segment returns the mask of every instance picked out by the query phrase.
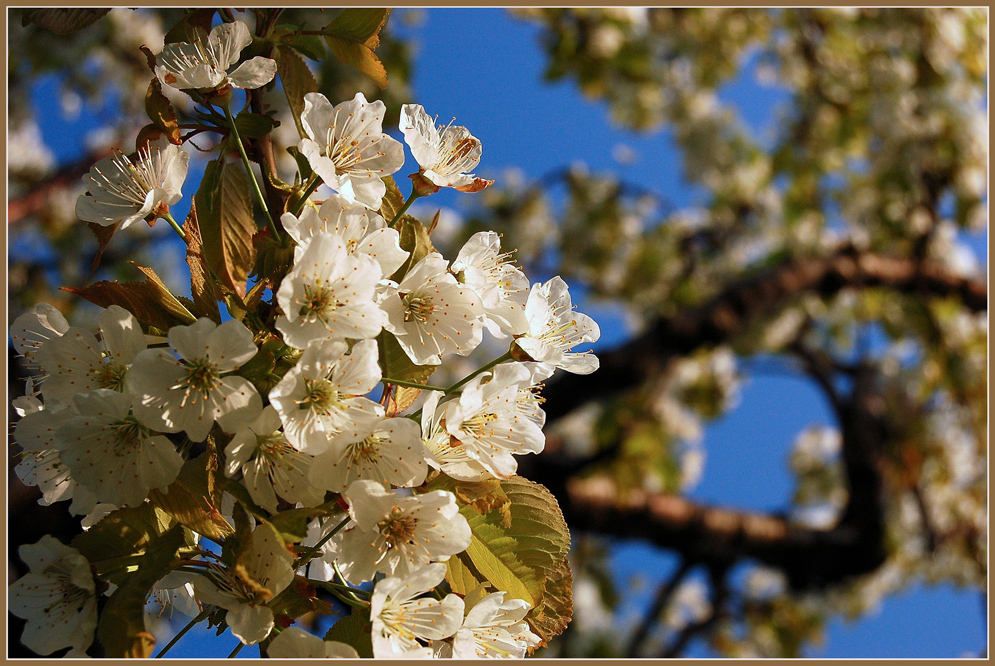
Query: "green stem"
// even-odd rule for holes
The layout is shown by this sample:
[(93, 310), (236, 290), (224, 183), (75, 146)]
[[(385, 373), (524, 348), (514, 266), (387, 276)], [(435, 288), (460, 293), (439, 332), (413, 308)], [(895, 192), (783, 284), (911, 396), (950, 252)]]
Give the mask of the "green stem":
[(453, 393), (464, 385), (478, 375), (491, 369), (499, 364), (512, 359), (511, 353), (508, 352), (503, 355), (468, 375), (445, 391), (445, 395), (449, 395)]
[(178, 223), (174, 219), (168, 211), (159, 216), (165, 220), (180, 237), (185, 243), (189, 242), (185, 234)]
[(301, 559), (296, 568), (300, 568), (304, 566), (319, 553), (323, 545), (348, 524), (351, 519), (348, 515), (345, 519), (320, 539), (317, 544), (304, 554)]
[(245, 644), (241, 642), (235, 647), (235, 649), (226, 657), (230, 659), (236, 657), (240, 651), (244, 648)]
[(197, 624), (208, 617), (212, 609), (208, 608), (200, 613), (178, 632), (154, 658), (161, 658), (187, 633)]
[(440, 391), (444, 392), (446, 389), (439, 387), (429, 385), (425, 385), (407, 381), (384, 377), (380, 380), (384, 384), (394, 384), (394, 385), (421, 389), (433, 391)]
[(271, 216), (263, 194), (255, 177), (251, 164), (239, 135), (236, 124), (235, 119), (231, 113), (229, 105), (226, 104), (223, 108), (231, 129), (231, 135), (235, 141), (252, 185), (253, 190), (260, 205), (266, 217), (269, 228), (275, 240), (280, 240), (281, 237)]
[(300, 199), (295, 206), (295, 210), (291, 211), (294, 216), (299, 216), (310, 196), (317, 188), (321, 183), (320, 177), (316, 174), (312, 174), (311, 178), (308, 181)]
[(390, 222), (388, 227), (394, 228), (397, 223), (410, 207), (416, 199), (417, 200), (421, 196), (413, 189), (408, 199)]
[(320, 581), (311, 581), (311, 584), (325, 589), (332, 594), (339, 600), (353, 608), (368, 609), (370, 603), (351, 596), (338, 588), (344, 586), (334, 586), (328, 582)]

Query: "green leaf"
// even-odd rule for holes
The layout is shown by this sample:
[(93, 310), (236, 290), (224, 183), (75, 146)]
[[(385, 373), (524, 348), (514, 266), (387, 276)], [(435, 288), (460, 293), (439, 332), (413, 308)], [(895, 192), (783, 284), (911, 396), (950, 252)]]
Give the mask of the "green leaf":
[(381, 88), (386, 88), (388, 84), (386, 71), (374, 51), (379, 45), (379, 33), (385, 24), (390, 14), (390, 9), (353, 8), (344, 10), (324, 31), (326, 41), (333, 55), (342, 63), (355, 68), (373, 81)]
[(60, 289), (77, 295), (92, 303), (105, 308), (115, 304), (120, 306), (132, 313), (139, 322), (163, 331), (175, 325), (187, 325), (196, 321), (196, 317), (172, 294), (152, 269), (139, 266), (133, 262), (128, 262), (146, 275), (146, 281), (120, 283), (116, 281), (101, 281), (87, 287), (79, 288), (61, 287)]
[(220, 159), (208, 163), (195, 199), (205, 258), (223, 283), (241, 297), (245, 296), (246, 280), (255, 263), (256, 250), (252, 239), (258, 229), (253, 214), (248, 181), (240, 164), (226, 164)]
[[(379, 352), (379, 360), (382, 371), (382, 376), (403, 381), (417, 383), (425, 385), (438, 366), (423, 366), (415, 365), (398, 343), (396, 337), (385, 329), (377, 337)], [(390, 410), (395, 415), (407, 409), (419, 393), (421, 389), (409, 389), (405, 391), (400, 390), (408, 387), (396, 387)]]
[(158, 77), (152, 77), (145, 99), (145, 110), (153, 125), (167, 135), (171, 143), (178, 145), (181, 143), (181, 135), (175, 110), (170, 102), (163, 94), (161, 84)]
[(22, 27), (33, 24), (59, 35), (65, 35), (82, 29), (90, 25), (109, 13), (110, 9), (71, 8), (61, 9), (51, 8), (27, 11), (22, 15)]
[(280, 123), (269, 116), (265, 114), (255, 113), (244, 111), (235, 116), (235, 124), (241, 136), (254, 139), (262, 137), (270, 133), (274, 128), (278, 127)]
[(164, 491), (150, 490), (149, 498), (154, 505), (183, 525), (206, 537), (220, 542), (235, 531), (210, 500), (207, 481), (206, 456), (201, 456), (185, 463), (177, 479)]
[(267, 521), (288, 541), (297, 542), (306, 537), (308, 525), (311, 519), (320, 516), (328, 516), (343, 513), (343, 509), (338, 504), (336, 499), (314, 507), (307, 507), (292, 509), (275, 514)]
[(518, 476), (500, 481), (500, 489), (508, 501), (506, 513), (503, 503), (484, 511), (479, 499), (466, 503), (466, 488), (457, 493), (457, 482), (442, 475), (427, 486), (425, 490), (448, 490), (456, 494), (461, 513), (467, 520), (471, 529), (471, 544), (465, 553), (450, 559), (449, 570), (450, 583), (466, 589), (475, 578), (477, 584), (485, 581), (512, 597), (523, 599), (535, 607), (542, 601), (544, 581), (558, 567), (569, 551), (570, 538), (568, 529), (555, 498), (542, 486)]
[(184, 42), (191, 43), (198, 40), (206, 39), (212, 27), (215, 9), (202, 8), (190, 11), (175, 25), (166, 32), (164, 39), (165, 44)]
[(297, 575), (291, 584), (266, 605), (272, 610), (274, 614), (294, 619), (313, 612), (329, 615), (334, 612), (331, 604), (318, 598), (316, 589), (308, 583), (306, 579), (301, 576)]
[(298, 127), (298, 132), (302, 137), (306, 136), (300, 121), (304, 108), (304, 96), (309, 93), (317, 92), (317, 84), (312, 73), (303, 59), (294, 49), (284, 44), (279, 44), (274, 52), (279, 74), (292, 115)]
[(315, 35), (295, 35), (284, 39), (285, 43), (289, 45), (302, 54), (310, 59), (318, 61), (323, 60), (326, 56), (326, 51), (325, 46), (321, 39)]
[(405, 262), (391, 277), (393, 281), (400, 282), (408, 271), (423, 258), (432, 252), (436, 251), (431, 241), (427, 228), (417, 219), (408, 215), (404, 215), (395, 228), (399, 231), (400, 241), (400, 247), (411, 254)]
[(391, 175), (381, 177), (386, 187), (386, 192), (382, 200), (382, 204), (379, 213), (389, 224), (403, 207), (404, 199), (402, 194)]
[(354, 609), (351, 615), (337, 621), (326, 633), (324, 637), (324, 641), (336, 641), (344, 643), (355, 648), (360, 658), (373, 658), (372, 645), (372, 625), (368, 610)]
[[(149, 542), (174, 523), (169, 517), (150, 504), (144, 504), (138, 507), (124, 507), (111, 512), (86, 531), (76, 536), (69, 545), (78, 550), (101, 572), (100, 563), (143, 553)], [(105, 578), (117, 584), (129, 574), (123, 573), (119, 575)]]
[(145, 630), (144, 611), (146, 599), (154, 584), (168, 572), (179, 548), (184, 544), (183, 529), (177, 525), (151, 542), (139, 564), (137, 571), (130, 575), (109, 598), (100, 615), (97, 630), (97, 636), (104, 648), (108, 658), (149, 658), (157, 639)]

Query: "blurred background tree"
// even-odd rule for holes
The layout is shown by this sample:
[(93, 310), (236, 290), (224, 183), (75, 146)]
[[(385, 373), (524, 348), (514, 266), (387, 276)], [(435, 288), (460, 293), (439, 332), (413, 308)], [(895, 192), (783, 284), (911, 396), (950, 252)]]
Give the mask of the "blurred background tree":
[[(987, 231), (987, 13), (983, 10), (931, 9), (587, 9), (514, 10), (516, 18), (540, 26), (548, 81), (565, 81), (606, 106), (614, 124), (640, 132), (667, 130), (680, 150), (685, 186), (703, 193), (700, 205), (674, 207), (664, 191), (569, 165), (531, 181), (504, 177), (481, 195), (460, 223), (441, 223), (433, 239), (447, 256), (479, 228), (498, 229), (530, 277), (561, 274), (591, 303), (610, 304), (619, 314), (617, 345), (597, 348), (602, 367), (595, 375), (561, 377), (546, 386), (547, 444), (544, 454), (523, 460), (521, 474), (549, 486), (560, 502), (573, 534), (575, 622), (543, 656), (678, 656), (701, 644), (708, 654), (732, 656), (801, 656), (835, 617), (861, 618), (886, 598), (922, 581), (951, 583), (984, 593), (987, 580), (987, 273), (964, 238)], [(149, 74), (140, 46), (159, 52), (165, 30), (183, 17), (183, 10), (115, 10), (75, 33), (57, 34), (11, 9), (8, 32), (8, 323), (41, 300), (57, 305), (74, 324), (91, 325), (95, 312), (56, 288), (112, 278), (135, 279), (125, 259), (153, 266), (171, 285), (183, 285), (183, 253), (161, 225), (116, 237), (93, 270), (99, 244), (73, 214), (81, 174), (116, 145), (128, 150), (142, 125)], [(798, 431), (789, 462), (795, 490), (790, 505), (771, 513), (704, 504), (688, 496), (705, 469), (703, 427), (734, 408), (743, 379), (768, 372), (805, 377), (821, 393), (834, 421)], [(446, 54), (421, 54), (398, 27), (418, 14), (398, 11), (389, 19), (377, 51), (391, 81), (385, 90), (333, 59), (310, 63), (319, 91), (335, 101), (361, 91), (388, 104), (386, 127), (396, 126), (400, 104), (414, 100), (408, 83), (414, 66), (437, 67)], [(748, 64), (764, 80), (788, 92), (774, 137), (755, 136), (717, 91), (742, 77)], [(48, 532), (67, 538), (74, 528), (63, 504), (43, 508), (9, 471), (9, 569), (19, 568), (16, 549)], [(635, 538), (669, 555), (669, 568), (635, 618), (622, 615), (634, 591), (612, 571), (612, 550)], [(85, 104), (103, 114), (95, 132), (65, 131), (78, 145), (57, 159), (39, 130), (38, 82), (55, 72), (63, 115)], [(295, 125), (285, 98), (269, 94), (282, 120), (273, 140), (280, 177), (292, 181)], [(338, 10), (283, 10), (279, 23), (323, 27)], [(24, 390), (10, 347), (10, 397)], [(166, 91), (181, 115), (193, 111), (188, 97)], [(238, 18), (267, 20), (269, 16), (251, 9)], [(795, 405), (770, 406), (772, 419)], [(207, 136), (192, 141), (209, 150)]]

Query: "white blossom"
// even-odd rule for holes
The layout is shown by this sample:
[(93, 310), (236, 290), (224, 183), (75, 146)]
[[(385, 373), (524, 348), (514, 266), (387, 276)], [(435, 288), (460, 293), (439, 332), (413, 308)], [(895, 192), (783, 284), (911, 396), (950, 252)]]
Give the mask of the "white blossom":
[(422, 175), (437, 187), (452, 187), (463, 192), (476, 192), (488, 187), (493, 181), (477, 178), (470, 173), (479, 163), (482, 152), (481, 142), (464, 127), (450, 125), (437, 127), (434, 120), (426, 113), (421, 104), (402, 104), (399, 126), (405, 139), (421, 169)]
[(376, 572), (403, 577), (431, 561), (445, 561), (469, 547), (471, 538), (470, 528), (465, 518), (459, 514), (454, 494), (444, 491), (435, 491), (407, 497), (398, 496), (375, 481), (359, 480), (352, 483), (343, 495), (349, 504), (349, 513), (354, 523), (349, 528), (333, 537), (336, 557), (344, 577), (352, 584), (372, 580)]
[(247, 645), (252, 645), (266, 639), (274, 625), (274, 613), (264, 604), (288, 587), (294, 578), (293, 557), (274, 528), (267, 523), (261, 523), (253, 531), (248, 545), (237, 558), (237, 566), (229, 568), (213, 564), (204, 574), (192, 578), (197, 599), (227, 609), (226, 620), (234, 635)]
[(576, 345), (599, 340), (600, 330), (596, 322), (585, 314), (574, 312), (566, 283), (558, 276), (543, 284), (535, 283), (529, 295), (526, 306), (526, 313), (529, 323), (529, 329), (524, 335), (516, 339), (516, 346), (532, 360), (550, 365), (576, 374), (590, 374), (599, 368), (598, 358), (588, 352), (570, 352)]
[(61, 313), (54, 307), (46, 303), (38, 303), (33, 310), (19, 316), (10, 327), (9, 334), (15, 349), (24, 359), (23, 364), (27, 370), (36, 370), (40, 368), (37, 359), (37, 353), (43, 344), (50, 340), (64, 335), (70, 328), (69, 324)]
[(138, 353), (125, 381), (126, 390), (134, 399), (133, 411), (139, 422), (148, 427), (166, 432), (184, 431), (192, 441), (199, 442), (205, 440), (215, 420), (226, 431), (235, 432), (261, 411), (261, 400), (254, 386), (245, 378), (226, 374), (234, 371), (253, 357), (257, 351), (250, 331), (240, 322), (233, 319), (219, 325), (206, 318), (201, 318), (189, 326), (173, 326), (168, 333), (169, 343), (183, 359), (182, 363), (164, 349), (149, 349)]
[(479, 298), (472, 289), (458, 283), (453, 275), (447, 272), (447, 262), (439, 253), (433, 252), (423, 258), (409, 270), (396, 289), (387, 289), (382, 292), (381, 307), (387, 315), (384, 327), (393, 334), (410, 359), (417, 365), (439, 365), (443, 354), (453, 352), (466, 356), (482, 341), (482, 306)]
[(376, 584), (371, 600), (372, 642), (374, 658), (431, 658), (432, 650), (419, 641), (438, 641), (453, 635), (461, 625), (464, 609), (463, 600), (451, 593), (441, 600), (423, 595), (441, 583), (445, 576), (446, 566), (442, 564), (430, 564), (401, 577), (388, 576)]
[(40, 655), (48, 655), (59, 649), (70, 647), (76, 652), (85, 651), (92, 642), (97, 623), (97, 601), (94, 581), (88, 560), (75, 549), (64, 545), (50, 535), (45, 535), (37, 543), (22, 545), (19, 550), (20, 557), (31, 570), (8, 587), (8, 608), (15, 616), (28, 620), (20, 640), (23, 644)]
[(282, 313), (276, 320), (276, 328), (282, 333), (286, 344), (302, 350), (312, 341), (329, 338), (338, 339), (366, 339), (375, 337), (383, 327), (383, 315), (374, 300), (374, 290), (382, 275), (379, 263), (367, 254), (350, 255), (344, 240), (336, 234), (320, 233), (313, 237), (289, 273), (284, 277), (276, 294)]
[(326, 641), (297, 627), (287, 627), (272, 639), (267, 650), (267, 654), (270, 658), (281, 659), (312, 659), (335, 658), (358, 659), (359, 655), (353, 647), (344, 643), (335, 641)]
[(368, 428), (383, 417), (383, 407), (363, 396), (374, 388), (381, 380), (376, 341), (366, 340), (356, 343), (350, 353), (346, 342), (335, 340), (317, 340), (308, 345), (298, 362), (270, 392), (269, 399), (279, 415), (289, 442), (300, 451), (314, 455), (320, 454), (332, 447), (340, 452), (345, 444), (362, 439), (368, 432)]
[(240, 21), (220, 24), (213, 28), (205, 43), (202, 39), (192, 43), (179, 42), (165, 45), (156, 59), (156, 74), (162, 83), (177, 89), (192, 89), (207, 90), (229, 85), (236, 88), (253, 89), (261, 87), (273, 80), (278, 67), (274, 60), (259, 56), (250, 59), (228, 74), (228, 69), (238, 61), (241, 51), (252, 43), (252, 36), (246, 24)]
[(105, 388), (77, 394), (75, 402), (79, 414), (67, 420), (55, 434), (55, 442), (60, 452), (61, 461), (70, 469), (74, 479), (94, 493), (99, 502), (107, 502), (120, 506), (136, 506), (143, 503), (150, 489), (163, 489), (175, 480), (184, 461), (171, 442), (164, 435), (154, 435), (131, 415), (131, 399), (125, 395)]
[(538, 646), (541, 638), (531, 631), (524, 619), (530, 608), (530, 603), (520, 599), (505, 599), (506, 592), (500, 591), (485, 596), (467, 610), (463, 623), (452, 639), (453, 657), (460, 659), (489, 658), (524, 658), (528, 648)]
[(400, 238), (397, 230), (389, 228), (381, 216), (359, 204), (353, 203), (341, 196), (333, 194), (326, 199), (317, 210), (310, 206), (305, 206), (299, 217), (287, 212), (280, 219), (289, 236), (299, 245), (295, 250), (295, 259), (299, 261), (302, 253), (314, 236), (321, 233), (330, 233), (341, 237), (349, 254), (363, 253), (370, 256), (380, 264), (382, 275), (389, 276), (402, 266), (410, 253), (400, 248)]
[(526, 332), (530, 326), (525, 313), (525, 307), (529, 293), (529, 282), (524, 273), (510, 261), (510, 254), (501, 254), (500, 249), (500, 235), (492, 231), (483, 231), (475, 234), (463, 245), (451, 267), (452, 272), (456, 273), (461, 281), (475, 291), (480, 298), (485, 316), (485, 324), (490, 332), (497, 337), (503, 337), (507, 334), (519, 335)]
[(300, 140), (298, 148), (326, 185), (350, 201), (361, 204), (372, 210), (379, 209), (387, 189), (381, 177), (397, 172), (405, 162), (402, 144), (382, 132), (382, 123), (386, 107), (382, 101), (368, 102), (362, 93), (357, 93), (353, 99), (334, 106), (320, 93), (307, 93), (304, 98), (304, 109), (300, 120), (308, 138)]
[(279, 497), (293, 504), (300, 502), (306, 506), (316, 506), (324, 501), (324, 492), (314, 487), (307, 479), (314, 458), (293, 448), (280, 428), (282, 424), (278, 413), (272, 405), (267, 405), (257, 419), (238, 431), (225, 449), (226, 465), (225, 472), (230, 478), (241, 469), (244, 483), (255, 503), (271, 512), (277, 512)]
[(88, 191), (77, 199), (75, 214), (82, 220), (104, 226), (120, 225), (122, 230), (137, 221), (160, 213), (161, 207), (174, 205), (181, 197), (181, 187), (188, 171), (189, 154), (162, 136), (139, 149), (135, 161), (120, 153), (98, 161), (82, 179)]

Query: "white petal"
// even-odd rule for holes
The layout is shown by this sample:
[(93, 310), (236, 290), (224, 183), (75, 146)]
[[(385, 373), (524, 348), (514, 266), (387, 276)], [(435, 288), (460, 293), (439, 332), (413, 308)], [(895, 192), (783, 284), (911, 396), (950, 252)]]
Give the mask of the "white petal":
[(245, 62), (228, 75), (229, 82), (233, 87), (245, 89), (257, 89), (272, 81), (275, 76), (277, 69), (276, 61), (265, 57), (257, 56)]

